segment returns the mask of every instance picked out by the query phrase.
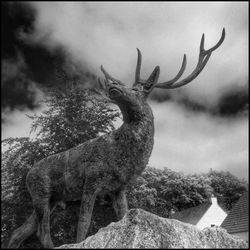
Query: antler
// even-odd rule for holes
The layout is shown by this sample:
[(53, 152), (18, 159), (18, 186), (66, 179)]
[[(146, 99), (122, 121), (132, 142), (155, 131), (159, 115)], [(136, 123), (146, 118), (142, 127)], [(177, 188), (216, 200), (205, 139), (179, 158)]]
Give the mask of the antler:
[(172, 80), (165, 82), (161, 83), (157, 83), (154, 87), (158, 88), (167, 89), (173, 89), (187, 84), (197, 77), (201, 71), (202, 71), (209, 59), (213, 51), (217, 49), (222, 43), (224, 41), (225, 35), (225, 28), (223, 28), (222, 34), (220, 39), (216, 45), (211, 48), (207, 50), (204, 49), (204, 41), (205, 37), (203, 33), (201, 40), (200, 47), (199, 59), (196, 67), (191, 74), (184, 79), (178, 82), (176, 82), (181, 76), (183, 73), (185, 69), (186, 65), (186, 55), (184, 55), (183, 62), (181, 68), (179, 72)]
[(135, 83), (141, 82), (139, 81), (141, 80), (140, 77), (141, 64), (142, 56), (140, 50), (137, 48), (138, 55), (137, 62), (135, 77)]
[(105, 76), (106, 80), (110, 80), (114, 82), (121, 83), (121, 82), (113, 77), (106, 71), (102, 65), (101, 66), (101, 70)]

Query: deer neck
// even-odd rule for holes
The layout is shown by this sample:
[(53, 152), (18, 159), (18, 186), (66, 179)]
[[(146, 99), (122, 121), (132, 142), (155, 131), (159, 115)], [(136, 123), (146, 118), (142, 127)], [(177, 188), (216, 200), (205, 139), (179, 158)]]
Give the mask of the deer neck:
[(126, 146), (127, 150), (132, 154), (144, 157), (147, 162), (151, 154), (153, 146), (154, 138), (154, 119), (152, 111), (149, 105), (147, 103), (139, 109), (133, 110), (127, 110), (121, 109), (123, 116), (123, 123), (121, 127), (116, 131), (115, 136), (118, 143), (122, 146)]

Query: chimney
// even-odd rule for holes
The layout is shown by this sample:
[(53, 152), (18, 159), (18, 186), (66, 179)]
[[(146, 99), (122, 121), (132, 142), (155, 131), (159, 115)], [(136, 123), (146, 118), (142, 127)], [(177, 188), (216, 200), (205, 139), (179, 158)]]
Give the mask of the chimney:
[(217, 197), (213, 196), (215, 195), (213, 193), (211, 196), (211, 201), (213, 205), (216, 204), (217, 204)]

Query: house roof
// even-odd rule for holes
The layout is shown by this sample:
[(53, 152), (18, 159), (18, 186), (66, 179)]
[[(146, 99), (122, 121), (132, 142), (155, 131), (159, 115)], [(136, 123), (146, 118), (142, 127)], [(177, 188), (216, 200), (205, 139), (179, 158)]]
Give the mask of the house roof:
[(238, 201), (223, 222), (222, 221), (221, 227), (222, 227), (226, 229), (228, 233), (232, 233), (243, 232), (249, 231), (249, 211), (248, 213), (249, 207), (249, 193), (245, 192)]
[(207, 201), (207, 202), (201, 204), (195, 207), (191, 207), (191, 208), (180, 211), (175, 213), (170, 216), (171, 219), (176, 219), (181, 221), (185, 223), (189, 223), (195, 225), (196, 225), (208, 209), (212, 204), (211, 201)]

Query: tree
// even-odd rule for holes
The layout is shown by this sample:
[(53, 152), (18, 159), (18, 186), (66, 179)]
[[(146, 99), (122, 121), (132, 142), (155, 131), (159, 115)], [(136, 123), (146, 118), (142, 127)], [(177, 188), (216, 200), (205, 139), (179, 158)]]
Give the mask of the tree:
[(169, 217), (171, 209), (178, 211), (201, 204), (210, 197), (212, 190), (210, 184), (210, 180), (206, 177), (199, 175), (186, 175), (171, 170), (167, 168), (162, 169), (156, 169), (151, 167), (147, 167), (141, 177), (140, 176), (134, 184), (129, 187), (128, 194), (128, 199), (130, 207), (139, 207), (156, 214), (165, 217)]
[(171, 203), (173, 204), (173, 209), (178, 211), (186, 209), (191, 207), (196, 206), (208, 200), (211, 195), (212, 190), (210, 184), (209, 179), (197, 174), (189, 175), (185, 175), (182, 173), (177, 173), (171, 170), (165, 169), (164, 173), (166, 173), (162, 179), (162, 183), (165, 183), (165, 185), (161, 185), (161, 189), (160, 191), (162, 196)]
[(205, 175), (210, 179), (211, 185), (215, 194), (218, 198), (218, 202), (222, 204), (226, 209), (231, 210), (234, 205), (239, 199), (243, 193), (247, 191), (247, 185), (248, 185), (246, 181), (238, 179), (238, 178), (227, 171), (216, 171), (211, 169), (208, 174)]
[[(55, 90), (51, 90), (48, 98), (44, 101), (48, 108), (40, 115), (29, 116), (32, 121), (31, 133), (35, 134), (34, 139), (28, 137), (16, 138), (8, 138), (2, 141), (3, 145), (8, 145), (8, 149), (3, 153), (2, 160), (2, 233), (1, 242), (3, 247), (7, 243), (11, 232), (22, 224), (30, 214), (32, 210), (32, 205), (31, 198), (26, 188), (25, 181), (27, 173), (34, 163), (49, 155), (63, 151), (78, 145), (101, 134), (108, 133), (114, 129), (113, 121), (119, 116), (119, 112), (109, 107), (107, 101), (100, 99), (96, 96), (94, 91), (84, 89), (78, 84), (72, 84), (63, 91)], [(78, 204), (71, 204), (71, 206), (65, 210), (58, 208), (55, 216), (52, 216), (52, 235), (56, 238), (55, 242), (61, 244), (65, 242), (74, 242), (74, 228), (77, 224), (77, 222), (73, 225), (72, 221), (78, 213)], [(40, 248), (40, 244), (33, 239), (29, 239), (21, 246), (25, 248)]]

